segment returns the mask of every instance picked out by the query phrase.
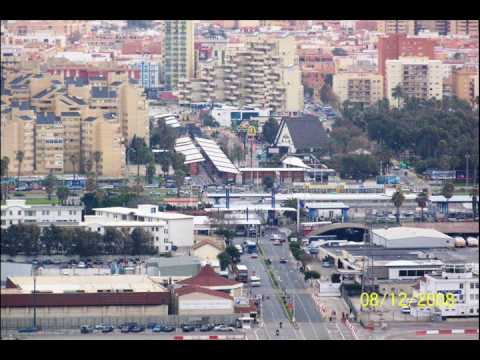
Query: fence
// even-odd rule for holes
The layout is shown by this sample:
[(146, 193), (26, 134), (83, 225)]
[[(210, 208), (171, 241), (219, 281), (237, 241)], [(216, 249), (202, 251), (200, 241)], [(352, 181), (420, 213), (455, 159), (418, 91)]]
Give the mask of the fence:
[(348, 306), (352, 315), (354, 316), (354, 320), (357, 321), (358, 317), (358, 313), (356, 309), (349, 296), (348, 291), (343, 287), (345, 286), (341, 286), (340, 289), (341, 297), (344, 299)]
[[(37, 317), (37, 326), (39, 326), (44, 330), (55, 330), (78, 329), (83, 325), (89, 325), (94, 326), (100, 324), (108, 324), (117, 327), (124, 323), (133, 322), (146, 326), (151, 323), (174, 326), (179, 327), (183, 324), (199, 325), (212, 323), (217, 324), (235, 325), (236, 320), (240, 316), (236, 315), (195, 316), (167, 315), (168, 316), (146, 317), (139, 316), (95, 317), (59, 317), (45, 318)], [(6, 316), (2, 316), (1, 323), (1, 331), (8, 331), (33, 326), (33, 320), (31, 317), (27, 318), (13, 318)]]

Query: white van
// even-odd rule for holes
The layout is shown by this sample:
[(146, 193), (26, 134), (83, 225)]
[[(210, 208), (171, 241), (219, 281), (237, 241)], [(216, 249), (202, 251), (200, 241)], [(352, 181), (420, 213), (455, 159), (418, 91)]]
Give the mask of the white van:
[(235, 244), (235, 247), (238, 251), (241, 256), (243, 254), (243, 250), (242, 246), (237, 244), (236, 246)]

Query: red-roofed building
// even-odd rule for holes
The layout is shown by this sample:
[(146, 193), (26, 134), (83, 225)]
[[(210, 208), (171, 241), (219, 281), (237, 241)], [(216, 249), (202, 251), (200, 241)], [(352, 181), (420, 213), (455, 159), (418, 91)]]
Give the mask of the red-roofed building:
[(175, 290), (175, 303), (176, 313), (179, 315), (230, 315), (235, 313), (234, 302), (234, 298), (225, 292), (211, 289), (199, 286), (185, 286)]
[(207, 288), (207, 289), (221, 291), (235, 297), (242, 296), (243, 283), (228, 279), (218, 275), (210, 265), (205, 265), (200, 271), (197, 275), (191, 278), (187, 279), (177, 282), (177, 285), (188, 286), (197, 286)]

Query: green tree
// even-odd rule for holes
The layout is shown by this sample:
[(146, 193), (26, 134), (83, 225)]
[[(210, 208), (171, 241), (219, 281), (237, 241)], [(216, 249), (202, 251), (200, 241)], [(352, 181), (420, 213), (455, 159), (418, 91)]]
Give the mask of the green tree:
[(177, 135), (175, 129), (167, 125), (164, 120), (159, 120), (156, 127), (152, 128), (150, 136), (150, 147), (155, 148), (162, 149), (172, 151), (174, 150), (175, 143)]
[(417, 195), (416, 200), (417, 204), (421, 209), (421, 221), (424, 222), (424, 209), (427, 205), (428, 201), (428, 190), (426, 189), (425, 188), (422, 192)]
[(71, 237), (71, 246), (67, 250), (67, 255), (78, 255), (82, 257), (86, 257), (95, 255), (102, 254), (102, 245), (103, 247), (102, 237), (99, 233), (90, 231), (84, 230), (80, 228), (76, 228), (72, 230)]
[(477, 218), (478, 214), (478, 199), (477, 201), (478, 195), (478, 190), (479, 189), (475, 188), (471, 190), (472, 202), (472, 208), (474, 220)]
[(78, 162), (78, 156), (75, 154), (71, 154), (69, 158), (70, 163), (71, 162), (73, 170), (73, 177), (75, 180), (77, 172), (76, 165)]
[(91, 172), (87, 174), (86, 187), (86, 192), (89, 193), (94, 193), (96, 189), (97, 185), (95, 177), (93, 175)]
[(279, 124), (275, 118), (269, 118), (269, 120), (263, 125), (262, 132), (263, 137), (268, 144), (273, 144), (279, 128)]
[(175, 171), (175, 181), (177, 192), (177, 197), (180, 197), (180, 190), (184, 183), (186, 174), (185, 173), (182, 169), (180, 169)]
[(306, 281), (310, 279), (318, 279), (320, 278), (320, 274), (316, 271), (305, 271), (304, 274), (304, 280)]
[(146, 171), (147, 177), (147, 181), (150, 185), (151, 184), (153, 183), (153, 179), (155, 175), (156, 169), (155, 164), (154, 162), (150, 162), (147, 167)]
[(125, 247), (126, 239), (125, 234), (117, 229), (111, 228), (107, 228), (103, 237), (103, 241), (105, 248), (105, 253), (109, 255), (117, 255), (122, 254)]
[(221, 270), (223, 271), (224, 270), (229, 266), (232, 264), (232, 260), (228, 253), (224, 251), (218, 254), (217, 257), (219, 261)]
[(88, 173), (92, 172), (93, 168), (93, 161), (90, 157), (85, 163), (85, 171)]
[(95, 164), (95, 183), (98, 183), (98, 175), (101, 173), (100, 166), (102, 158), (102, 152), (98, 151), (95, 151), (93, 155), (94, 160)]
[(274, 181), (273, 177), (269, 176), (267, 176), (262, 179), (262, 183), (266, 191), (270, 191), (273, 187), (274, 185)]
[(233, 245), (230, 245), (226, 247), (225, 252), (229, 255), (233, 262), (234, 261), (240, 258), (240, 254), (237, 248)]
[(48, 200), (51, 200), (51, 196), (54, 192), (56, 187), (57, 181), (57, 179), (55, 175), (50, 171), (49, 175), (44, 179), (43, 184), (45, 188), (45, 192), (47, 193)]
[(330, 104), (333, 108), (338, 108), (339, 102), (338, 98), (335, 94), (332, 89), (328, 84), (324, 83), (320, 91), (320, 98), (323, 104)]
[(51, 225), (43, 229), (40, 240), (41, 244), (44, 246), (46, 255), (49, 255), (63, 253), (63, 245), (66, 240), (64, 239), (65, 237), (64, 231), (62, 228), (54, 226), (55, 225)]
[(18, 162), (17, 182), (17, 186), (19, 186), (20, 182), (20, 178), (21, 170), (24, 158), (24, 152), (22, 151), (17, 151), (16, 155), (16, 159)]
[(159, 159), (159, 164), (160, 164), (165, 180), (170, 168), (170, 158), (168, 154), (166, 153), (161, 153)]
[(17, 225), (12, 225), (8, 228), (7, 233), (7, 242), (9, 243), (7, 247), (7, 251), (11, 256), (16, 255), (19, 251), (23, 252), (26, 256), (34, 255), (38, 255), (40, 248), (40, 244), (39, 240), (40, 236), (40, 228), (36, 225), (19, 224)]
[(452, 182), (448, 182), (443, 185), (441, 193), (445, 197), (447, 202), (446, 207), (447, 211), (446, 212), (447, 217), (449, 212), (448, 208), (448, 204), (449, 200), (453, 195), (455, 191), (455, 187), (453, 183)]
[(56, 189), (56, 193), (57, 197), (60, 201), (63, 206), (65, 203), (65, 202), (70, 194), (70, 192), (68, 188), (64, 186), (61, 186)]
[(400, 106), (400, 100), (404, 98), (404, 93), (401, 85), (399, 83), (392, 91), (392, 97), (396, 99), (397, 101), (397, 106)]
[(1, 177), (3, 178), (8, 176), (8, 171), (10, 160), (7, 156), (4, 156), (1, 160)]
[(133, 249), (132, 255), (144, 255), (156, 253), (153, 247), (153, 236), (144, 230), (140, 228), (135, 228), (132, 232), (130, 236), (132, 241)]
[(402, 191), (401, 190), (397, 190), (392, 196), (391, 200), (394, 205), (396, 208), (396, 219), (398, 224), (400, 224), (400, 208), (402, 205), (405, 199), (405, 197)]

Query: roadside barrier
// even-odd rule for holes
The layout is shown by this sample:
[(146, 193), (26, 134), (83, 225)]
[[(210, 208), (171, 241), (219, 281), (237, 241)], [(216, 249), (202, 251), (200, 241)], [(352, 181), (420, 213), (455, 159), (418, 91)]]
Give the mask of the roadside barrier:
[(479, 329), (440, 329), (436, 330), (422, 330), (416, 331), (416, 335), (418, 336), (435, 335), (442, 335), (463, 334), (479, 334)]
[(244, 340), (246, 339), (245, 335), (193, 335), (189, 336), (179, 335), (175, 335), (172, 340)]
[(348, 320), (347, 318), (345, 321), (346, 328), (347, 327), (349, 329), (352, 334), (352, 336), (353, 336), (355, 340), (359, 340), (358, 335), (357, 337), (356, 331), (354, 327)]

